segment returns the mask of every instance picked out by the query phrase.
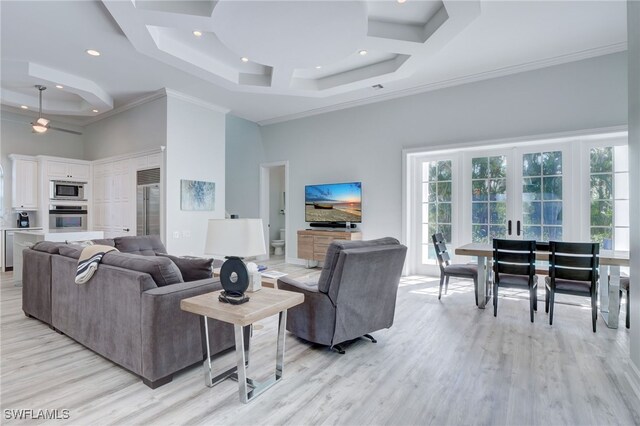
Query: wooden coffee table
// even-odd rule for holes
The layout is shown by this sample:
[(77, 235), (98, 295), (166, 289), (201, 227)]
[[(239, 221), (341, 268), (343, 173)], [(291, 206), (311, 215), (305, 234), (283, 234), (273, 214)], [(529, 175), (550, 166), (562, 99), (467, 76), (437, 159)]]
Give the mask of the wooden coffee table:
[[(221, 291), (212, 292), (181, 300), (180, 306), (182, 310), (204, 316), (205, 331), (207, 351), (207, 358), (204, 362), (205, 380), (206, 386), (211, 387), (228, 378), (236, 379), (239, 384), (239, 395), (241, 402), (247, 403), (280, 380), (283, 374), (286, 319), (288, 309), (304, 302), (304, 294), (269, 288), (263, 288), (257, 292), (247, 293), (250, 298), (249, 302), (239, 305), (232, 305), (220, 302), (218, 298)], [(277, 336), (277, 344), (276, 367), (274, 375), (262, 382), (248, 378), (246, 368), (249, 362), (250, 325), (255, 322), (276, 314), (280, 315)], [(234, 324), (237, 366), (230, 369), (214, 377), (212, 375), (212, 364), (209, 343), (208, 318)]]

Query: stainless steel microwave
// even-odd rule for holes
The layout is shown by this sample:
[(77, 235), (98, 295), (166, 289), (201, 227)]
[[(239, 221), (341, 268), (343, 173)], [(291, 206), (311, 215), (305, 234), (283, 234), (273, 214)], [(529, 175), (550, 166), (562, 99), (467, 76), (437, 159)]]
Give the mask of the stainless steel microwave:
[(85, 182), (70, 181), (52, 180), (50, 183), (50, 200), (63, 200), (82, 201), (86, 201), (85, 192)]
[(69, 206), (67, 205), (49, 205), (49, 228), (53, 231), (82, 231), (87, 230), (87, 220), (88, 214), (86, 205)]

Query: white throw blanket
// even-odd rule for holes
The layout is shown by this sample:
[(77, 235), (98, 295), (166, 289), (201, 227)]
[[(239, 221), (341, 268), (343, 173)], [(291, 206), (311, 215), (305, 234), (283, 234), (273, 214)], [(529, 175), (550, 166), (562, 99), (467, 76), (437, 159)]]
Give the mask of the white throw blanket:
[(100, 262), (105, 254), (111, 251), (119, 251), (114, 247), (103, 245), (91, 245), (84, 248), (83, 249), (79, 258), (75, 280), (75, 284), (83, 284), (90, 280), (97, 269)]

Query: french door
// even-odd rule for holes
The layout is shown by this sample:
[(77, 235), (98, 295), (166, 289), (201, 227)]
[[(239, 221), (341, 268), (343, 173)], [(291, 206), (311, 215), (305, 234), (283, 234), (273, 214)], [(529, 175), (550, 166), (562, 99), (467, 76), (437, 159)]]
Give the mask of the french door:
[(623, 133), (595, 135), (549, 141), (539, 141), (511, 146), (495, 146), (488, 149), (470, 148), (454, 151), (416, 154), (409, 165), (411, 171), (410, 222), (408, 241), (412, 249), (410, 272), (424, 274), (439, 273), (430, 236), (439, 231), (443, 234), (452, 254), (455, 247), (472, 242), (490, 244), (494, 238), (600, 242), (602, 249), (629, 250), (629, 187), (627, 149), (627, 135)]
[(561, 240), (567, 233), (567, 226), (564, 220), (568, 206), (564, 199), (568, 182), (565, 176), (570, 175), (571, 164), (570, 145), (542, 145), (487, 151), (470, 151), (463, 153), (463, 178), (462, 190), (464, 195), (461, 200), (464, 213), (462, 224), (462, 239), (468, 242), (489, 243), (495, 238), (524, 239), (532, 239), (540, 241)]

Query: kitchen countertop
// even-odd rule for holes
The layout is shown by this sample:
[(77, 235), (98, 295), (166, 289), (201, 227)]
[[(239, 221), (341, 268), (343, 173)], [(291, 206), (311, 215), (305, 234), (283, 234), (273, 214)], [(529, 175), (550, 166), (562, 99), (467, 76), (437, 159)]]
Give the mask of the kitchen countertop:
[(2, 227), (1, 226), (0, 231), (22, 231), (37, 230), (41, 230), (44, 228), (40, 227), (32, 227), (26, 228), (8, 227)]

